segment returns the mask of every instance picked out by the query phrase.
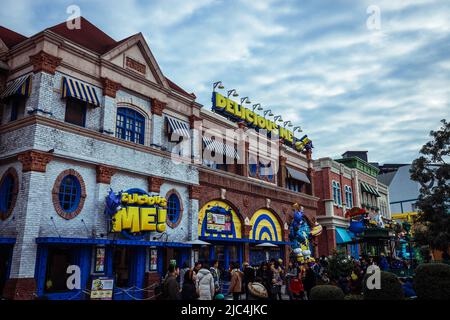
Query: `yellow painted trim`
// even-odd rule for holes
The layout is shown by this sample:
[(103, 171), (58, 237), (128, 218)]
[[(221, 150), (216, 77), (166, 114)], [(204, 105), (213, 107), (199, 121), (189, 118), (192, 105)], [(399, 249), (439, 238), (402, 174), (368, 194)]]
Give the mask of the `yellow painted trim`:
[[(202, 224), (205, 217), (206, 210), (211, 207), (218, 206), (226, 210), (231, 209), (235, 231), (236, 236), (235, 239), (242, 239), (242, 226), (241, 221), (237, 213), (233, 209), (230, 205), (223, 201), (218, 200), (214, 200), (207, 203), (203, 206), (199, 212), (198, 225), (198, 235), (201, 236)], [(225, 235), (223, 234), (219, 236), (222, 238), (233, 238), (233, 235)], [(218, 234), (212, 234), (205, 232), (205, 236), (218, 237)]]

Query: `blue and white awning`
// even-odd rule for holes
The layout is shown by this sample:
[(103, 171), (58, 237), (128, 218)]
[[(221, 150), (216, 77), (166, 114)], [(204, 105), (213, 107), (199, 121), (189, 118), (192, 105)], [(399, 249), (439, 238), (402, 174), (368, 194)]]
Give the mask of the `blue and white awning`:
[(169, 125), (170, 133), (174, 133), (178, 134), (178, 135), (186, 138), (190, 138), (190, 129), (188, 123), (182, 121), (171, 117), (166, 116)]
[(80, 81), (74, 80), (63, 76), (62, 81), (62, 98), (70, 97), (87, 102), (95, 106), (100, 106), (100, 101), (96, 89), (92, 86), (86, 84)]
[(21, 77), (14, 80), (8, 84), (6, 88), (0, 95), (0, 99), (2, 99), (15, 95), (19, 95), (27, 97), (29, 97), (30, 93), (31, 93), (32, 79), (31, 75), (26, 75)]
[(203, 137), (203, 141), (207, 150), (216, 152), (223, 155), (227, 156), (229, 158), (234, 158), (239, 160), (240, 158), (236, 149), (232, 146), (215, 140), (209, 137)]

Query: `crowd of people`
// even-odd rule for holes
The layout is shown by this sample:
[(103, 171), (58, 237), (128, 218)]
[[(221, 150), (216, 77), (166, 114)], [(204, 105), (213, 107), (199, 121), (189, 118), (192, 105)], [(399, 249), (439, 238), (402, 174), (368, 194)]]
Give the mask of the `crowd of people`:
[[(230, 264), (229, 270), (221, 270), (218, 261), (213, 261), (212, 265), (202, 262), (196, 262), (192, 269), (186, 263), (180, 268), (174, 265), (170, 265), (168, 271), (162, 283), (162, 298), (168, 300), (223, 300), (227, 295), (236, 300), (242, 299), (244, 295), (246, 300), (264, 299), (281, 300), (285, 297), (291, 300), (307, 300), (310, 296), (311, 289), (318, 284), (334, 284), (340, 287), (345, 294), (361, 294), (363, 279), (370, 265), (378, 265), (383, 271), (387, 268), (397, 267), (406, 262), (395, 260), (390, 261), (382, 255), (379, 259), (367, 258), (354, 259), (350, 257), (353, 267), (351, 273), (337, 277), (330, 276), (328, 268), (328, 258), (324, 256), (316, 259), (311, 258), (301, 263), (291, 259), (285, 268), (282, 259), (274, 259), (256, 266), (245, 263), (241, 266), (235, 262)], [(401, 279), (406, 296), (414, 296), (411, 278)], [(229, 284), (227, 290), (224, 290), (225, 274)]]

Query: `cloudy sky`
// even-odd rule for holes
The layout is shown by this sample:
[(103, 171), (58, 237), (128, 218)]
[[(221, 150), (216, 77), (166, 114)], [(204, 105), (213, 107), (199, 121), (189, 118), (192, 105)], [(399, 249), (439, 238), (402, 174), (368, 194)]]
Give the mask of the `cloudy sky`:
[[(194, 92), (205, 108), (209, 108), (213, 81), (222, 80), (228, 90), (234, 88), (243, 96), (247, 96), (297, 125), (301, 125), (308, 136), (314, 141), (314, 157), (339, 157), (345, 150), (369, 150), (369, 160), (383, 163), (410, 162), (416, 157), (420, 148), (428, 139), (428, 131), (439, 128), (439, 119), (450, 117), (450, 0), (296, 0), (170, 0), (148, 1), (127, 0), (91, 1), (62, 1), (2, 0), (0, 24), (29, 36), (45, 28), (63, 21), (69, 16), (66, 12), (68, 5), (75, 4), (81, 8), (81, 14), (117, 40), (139, 32), (144, 34), (165, 75), (190, 92)], [(380, 24), (378, 29), (375, 10), (379, 8)]]

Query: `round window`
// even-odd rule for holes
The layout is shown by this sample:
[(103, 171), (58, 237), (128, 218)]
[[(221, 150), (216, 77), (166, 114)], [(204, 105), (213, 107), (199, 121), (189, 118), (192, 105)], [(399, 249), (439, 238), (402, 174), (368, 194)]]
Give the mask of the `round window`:
[(70, 169), (63, 172), (59, 175), (55, 182), (52, 193), (53, 193), (53, 201), (56, 212), (65, 219), (72, 219), (80, 213), (82, 209), (86, 195), (85, 190), (85, 186), (82, 177), (74, 170)]
[(172, 228), (174, 228), (180, 223), (183, 209), (182, 210), (182, 206), (180, 198), (177, 192), (173, 190), (173, 191), (169, 192), (170, 196), (167, 197), (167, 225)]
[(4, 175), (0, 181), (0, 219), (4, 220), (9, 217), (14, 207), (17, 195), (18, 189), (17, 179), (17, 175), (14, 169), (9, 169)]

